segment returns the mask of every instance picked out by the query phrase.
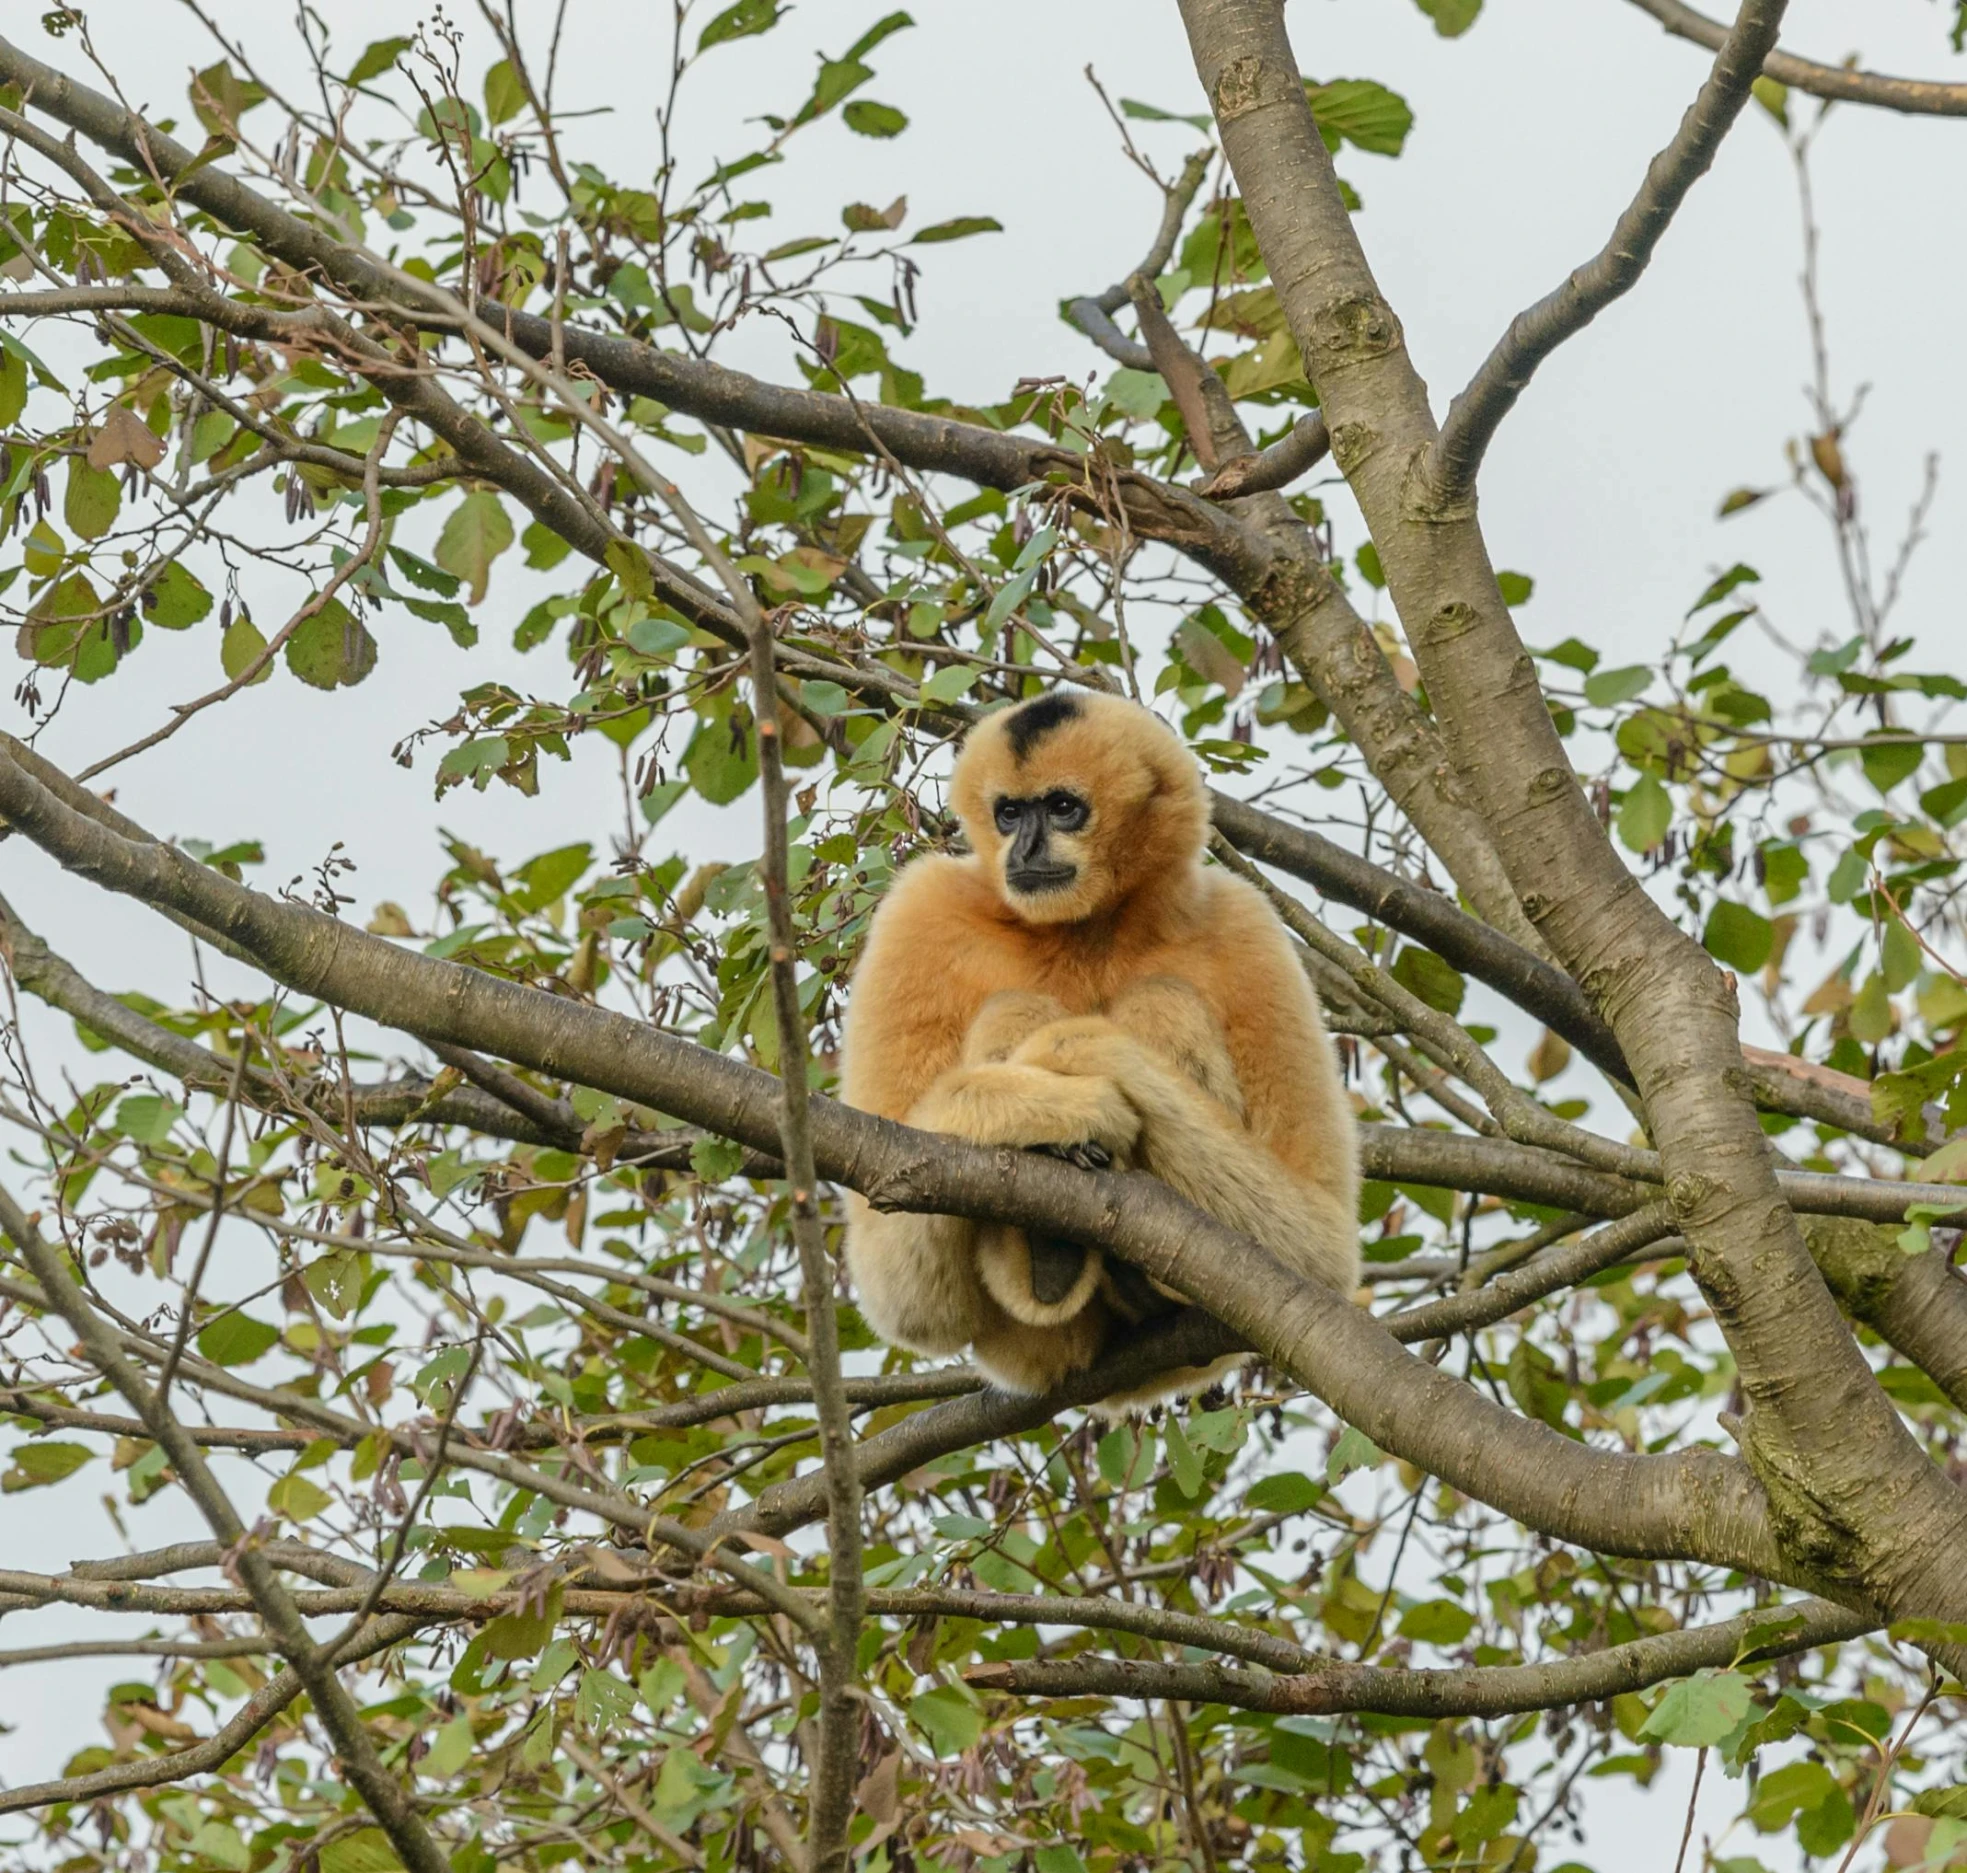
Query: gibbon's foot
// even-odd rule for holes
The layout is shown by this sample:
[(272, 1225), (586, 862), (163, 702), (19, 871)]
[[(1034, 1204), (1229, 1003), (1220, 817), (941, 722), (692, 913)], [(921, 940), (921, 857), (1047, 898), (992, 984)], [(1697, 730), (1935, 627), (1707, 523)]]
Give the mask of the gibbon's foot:
[(1106, 1259), (1102, 1272), (1102, 1293), (1117, 1315), (1137, 1326), (1166, 1317), (1182, 1310), (1188, 1303), (1161, 1287), (1136, 1266), (1116, 1259)]
[[(1031, 1288), (1035, 1301), (1052, 1308), (1072, 1294), (1084, 1280), (1090, 1259), (1098, 1256), (1098, 1251), (1061, 1237), (1046, 1235), (1029, 1236)], [(1102, 1171), (1112, 1168), (1113, 1154), (1096, 1140), (1037, 1145), (1026, 1148), (1089, 1171)]]
[(1055, 1237), (1030, 1237), (1022, 1229), (988, 1224), (979, 1230), (976, 1244), (977, 1270), (986, 1292), (1009, 1317), (1030, 1327), (1058, 1327), (1072, 1320), (1090, 1307), (1101, 1290), (1104, 1258), (1099, 1251)]
[(1061, 1237), (1034, 1235), (1029, 1238), (1030, 1278), (1033, 1298), (1043, 1306), (1054, 1307), (1071, 1295), (1082, 1282), (1089, 1259), (1098, 1256), (1099, 1252)]

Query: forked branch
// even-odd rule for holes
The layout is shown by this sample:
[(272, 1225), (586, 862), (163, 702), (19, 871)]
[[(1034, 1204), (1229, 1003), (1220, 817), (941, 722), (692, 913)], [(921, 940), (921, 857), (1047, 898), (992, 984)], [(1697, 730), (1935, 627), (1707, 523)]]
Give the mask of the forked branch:
[(1671, 142), (1655, 157), (1637, 194), (1618, 220), (1605, 246), (1558, 287), (1516, 317), (1452, 407), (1429, 456), (1428, 474), (1443, 503), (1454, 504), (1473, 486), (1481, 461), (1496, 430), (1542, 361), (1636, 283), (1689, 190), (1711, 165), (1722, 140), (1741, 111), (1775, 41), (1788, 0), (1744, 0), (1736, 22), (1721, 43), (1713, 68)]

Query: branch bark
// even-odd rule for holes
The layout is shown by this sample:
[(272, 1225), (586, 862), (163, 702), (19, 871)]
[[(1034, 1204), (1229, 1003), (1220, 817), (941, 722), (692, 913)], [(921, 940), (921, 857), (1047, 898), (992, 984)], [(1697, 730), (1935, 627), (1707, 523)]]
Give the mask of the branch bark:
[(1601, 1701), (1701, 1669), (1741, 1662), (1745, 1644), (1789, 1615), (1795, 1624), (1746, 1652), (1751, 1660), (1767, 1660), (1857, 1638), (1876, 1628), (1878, 1621), (1827, 1602), (1814, 1600), (1746, 1615), (1714, 1626), (1660, 1635), (1571, 1658), (1532, 1665), (1406, 1671), (1360, 1663), (1322, 1662), (1294, 1675), (1212, 1663), (1184, 1664), (1090, 1658), (989, 1663), (970, 1669), (964, 1678), (978, 1689), (1045, 1698), (1100, 1696), (1216, 1703), (1277, 1714), (1325, 1714), (1348, 1711), (1426, 1718), (1499, 1716)]
[[(1828, 100), (1849, 102), (1910, 114), (1967, 116), (1967, 84), (1889, 76), (1842, 65), (1827, 65), (1776, 49), (1765, 58), (1761, 71), (1776, 82)], [(1656, 19), (1668, 33), (1713, 50), (1720, 50), (1729, 29), (1677, 0), (1631, 0), (1633, 4)]]

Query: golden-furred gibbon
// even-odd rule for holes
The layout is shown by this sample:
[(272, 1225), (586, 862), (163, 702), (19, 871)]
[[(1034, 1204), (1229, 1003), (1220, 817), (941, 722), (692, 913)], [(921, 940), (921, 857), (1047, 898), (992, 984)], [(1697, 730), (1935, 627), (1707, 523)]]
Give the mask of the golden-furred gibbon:
[[(1308, 981), (1274, 912), (1248, 883), (1203, 865), (1208, 797), (1193, 757), (1148, 709), (1109, 694), (1059, 690), (989, 716), (970, 730), (951, 777), (951, 803), (971, 852), (909, 863), (878, 910), (854, 977), (844, 1039), (843, 1096), (850, 1106), (974, 1142), (1047, 1151), (1089, 1168), (1140, 1168), (1311, 1279), (1347, 1291), (1357, 1282), (1357, 1151), (1352, 1112)], [(1124, 1263), (1083, 1245), (954, 1217), (879, 1212), (851, 1196), (846, 1258), (864, 1316), (890, 1342), (931, 1354), (971, 1347), (984, 1371), (1010, 1389), (1039, 1392), (1093, 1363), (1142, 1321), (1179, 1303)], [(1211, 1375), (1185, 1372), (1139, 1396), (1192, 1388)]]

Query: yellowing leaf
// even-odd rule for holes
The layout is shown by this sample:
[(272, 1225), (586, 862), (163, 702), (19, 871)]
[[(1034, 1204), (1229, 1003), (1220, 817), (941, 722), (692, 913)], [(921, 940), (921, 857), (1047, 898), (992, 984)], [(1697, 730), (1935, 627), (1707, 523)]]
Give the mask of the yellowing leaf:
[(445, 522), (434, 551), (435, 563), (464, 582), (469, 589), (469, 603), (475, 606), (484, 599), (492, 562), (514, 544), (514, 529), (497, 495), (482, 488), (467, 495)]

